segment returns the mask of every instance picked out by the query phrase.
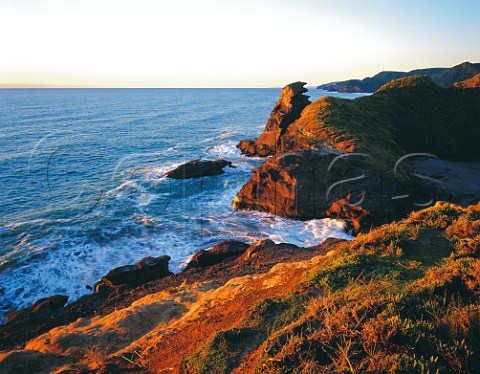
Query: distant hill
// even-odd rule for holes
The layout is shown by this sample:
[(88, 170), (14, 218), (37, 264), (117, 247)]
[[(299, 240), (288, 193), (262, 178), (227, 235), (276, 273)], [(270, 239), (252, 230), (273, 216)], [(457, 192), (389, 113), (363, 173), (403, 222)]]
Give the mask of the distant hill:
[(464, 81), (456, 82), (454, 86), (457, 88), (480, 88), (480, 74), (478, 74), (473, 77)]
[(469, 79), (480, 73), (480, 63), (475, 63), (465, 62), (461, 64), (450, 68), (436, 68), (418, 69), (407, 72), (385, 71), (379, 73), (372, 77), (365, 78), (361, 80), (355, 79), (345, 81), (333, 82), (321, 85), (316, 88), (334, 92), (365, 93), (372, 93), (376, 91), (381, 87), (392, 80), (408, 76), (423, 75), (430, 77), (436, 84), (442, 87), (452, 87), (455, 83)]

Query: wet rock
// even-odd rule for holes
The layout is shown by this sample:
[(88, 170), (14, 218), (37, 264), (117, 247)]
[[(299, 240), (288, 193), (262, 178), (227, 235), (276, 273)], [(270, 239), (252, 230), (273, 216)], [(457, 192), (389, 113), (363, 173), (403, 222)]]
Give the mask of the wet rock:
[(188, 270), (192, 268), (208, 267), (219, 263), (228, 258), (232, 257), (237, 256), (245, 252), (249, 245), (245, 243), (233, 240), (226, 240), (206, 250), (202, 250), (196, 253), (186, 267), (185, 270)]
[(121, 285), (127, 285), (136, 286), (157, 279), (165, 277), (172, 274), (169, 270), (168, 263), (171, 258), (165, 255), (158, 257), (148, 257), (141, 260), (136, 265), (128, 265), (119, 267), (112, 270), (99, 281), (95, 284), (95, 291), (97, 292), (106, 288), (112, 288)]
[(345, 199), (341, 199), (332, 203), (328, 210), (325, 211), (325, 215), (328, 217), (345, 221), (346, 225), (346, 230), (356, 233), (369, 230), (375, 223), (375, 217), (372, 212), (360, 206), (350, 204), (348, 202), (352, 200), (348, 194)]
[(301, 113), (306, 106), (310, 104), (309, 97), (303, 94), (309, 91), (304, 87), (306, 82), (295, 82), (284, 87), (280, 95), (280, 97), (271, 113), (264, 130), (259, 138), (251, 140), (243, 140), (237, 144), (237, 148), (241, 149), (243, 154), (251, 156), (267, 156), (277, 154), (277, 148), (281, 137), (286, 132), (289, 125), (299, 118)]
[(231, 162), (222, 159), (213, 161), (207, 160), (193, 160), (179, 166), (173, 170), (166, 172), (167, 177), (174, 179), (183, 179), (198, 178), (206, 176), (213, 176), (223, 174), (225, 167), (233, 167)]

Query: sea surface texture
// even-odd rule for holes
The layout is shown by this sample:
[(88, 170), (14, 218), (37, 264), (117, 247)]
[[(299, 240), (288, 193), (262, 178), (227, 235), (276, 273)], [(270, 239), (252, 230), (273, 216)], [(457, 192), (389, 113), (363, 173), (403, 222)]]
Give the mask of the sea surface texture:
[[(303, 246), (316, 245), (329, 236), (349, 238), (340, 223), (332, 220), (290, 221), (265, 213), (235, 211), (230, 204), (237, 192), (250, 177), (252, 168), (258, 166), (264, 160), (241, 157), (235, 146), (239, 140), (259, 136), (280, 93), (280, 89), (0, 89), (0, 315), (26, 306), (40, 298), (58, 294), (68, 295), (71, 301), (91, 291), (87, 288), (112, 268), (136, 262), (146, 256), (171, 255), (170, 270), (179, 271), (192, 254), (226, 239), (235, 239), (250, 242), (267, 237), (277, 242), (288, 242)], [(232, 161), (236, 168), (226, 168), (223, 175), (182, 181), (167, 179), (164, 173), (182, 163), (197, 158), (213, 159), (222, 158)], [(324, 95), (324, 91), (312, 89), (310, 93), (312, 100)], [(356, 98), (355, 94), (341, 94), (347, 98)]]

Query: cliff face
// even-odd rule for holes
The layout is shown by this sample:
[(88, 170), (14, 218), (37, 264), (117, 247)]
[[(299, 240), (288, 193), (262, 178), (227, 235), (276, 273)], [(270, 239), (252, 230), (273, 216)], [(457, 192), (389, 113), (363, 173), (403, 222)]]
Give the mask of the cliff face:
[[(464, 160), (480, 160), (480, 148), (476, 145), (480, 135), (480, 93), (476, 90), (444, 89), (436, 85), (428, 77), (418, 76), (397, 79), (382, 87), (374, 95), (353, 100), (325, 97), (305, 107), (298, 119), (289, 125), (276, 141), (276, 157), (269, 158), (266, 163), (254, 170), (254, 175), (239, 192), (233, 203), (236, 208), (262, 210), (287, 217), (301, 219), (337, 216), (340, 201), (344, 201), (342, 211), (349, 210), (348, 218), (352, 219), (355, 227), (368, 229), (371, 222), (370, 218), (362, 225), (355, 217), (356, 213), (362, 221), (370, 215), (380, 221), (400, 216), (415, 208), (415, 203), (420, 203), (418, 196), (424, 194), (412, 176), (406, 162), (401, 162), (396, 169), (397, 160), (409, 153), (432, 153), (440, 158)], [(409, 194), (409, 198), (399, 201), (394, 197)], [(356, 203), (353, 208), (344, 202)]]
[(480, 262), (479, 258), (480, 205), (463, 208), (446, 203), (438, 203), (432, 207), (414, 213), (407, 219), (380, 227), (351, 241), (329, 239), (316, 247), (304, 248), (262, 240), (248, 247), (243, 252), (212, 266), (193, 269), (133, 288), (119, 288), (111, 294), (109, 309), (97, 304), (75, 304), (77, 314), (83, 311), (83, 318), (61, 323), (41, 334), (34, 334), (26, 341), (4, 349), (0, 354), (1, 373), (159, 373), (204, 374), (297, 372), (300, 367), (303, 373), (352, 372), (397, 373), (438, 372), (476, 372), (480, 364), (480, 307)]
[[(264, 164), (253, 170), (253, 176), (241, 189), (232, 204), (238, 209), (259, 210), (268, 212), (284, 217), (303, 220), (321, 217), (328, 217), (348, 220), (352, 224), (349, 228), (359, 231), (365, 228), (370, 228), (372, 224), (383, 222), (383, 217), (393, 215), (392, 207), (387, 205), (389, 197), (381, 193), (382, 180), (381, 172), (371, 165), (370, 160), (360, 157), (349, 160), (334, 153), (305, 151), (294, 153), (288, 153), (276, 158), (269, 158)], [(387, 190), (387, 183), (393, 183), (390, 178), (387, 182), (384, 177), (383, 188)], [(356, 184), (338, 182), (356, 180)], [(393, 189), (395, 185), (388, 185), (389, 190)], [(362, 207), (368, 206), (368, 210)]]
[(422, 75), (430, 77), (436, 84), (442, 87), (452, 87), (455, 83), (472, 77), (480, 72), (480, 64), (476, 63), (465, 62), (451, 68), (436, 68), (418, 69), (407, 72), (399, 72), (391, 71), (381, 72), (372, 77), (366, 78), (362, 80), (358, 79), (328, 83), (318, 86), (317, 88), (335, 92), (343, 92), (360, 93), (364, 92), (371, 93), (376, 91), (382, 86), (392, 80), (409, 76)]
[(306, 106), (310, 104), (308, 97), (303, 94), (309, 90), (304, 88), (305, 82), (295, 82), (285, 87), (280, 94), (280, 98), (273, 109), (263, 132), (258, 139), (242, 141), (236, 146), (241, 149), (243, 154), (251, 156), (269, 156), (277, 153), (278, 142), (280, 138), (286, 131), (289, 125), (299, 118), (302, 111)]

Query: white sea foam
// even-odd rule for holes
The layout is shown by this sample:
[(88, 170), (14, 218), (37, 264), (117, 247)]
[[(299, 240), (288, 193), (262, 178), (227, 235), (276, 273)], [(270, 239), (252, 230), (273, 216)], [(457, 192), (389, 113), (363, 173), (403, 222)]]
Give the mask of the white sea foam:
[[(65, 176), (72, 179), (51, 201), (69, 194), (68, 188), (92, 179), (107, 180), (100, 200), (93, 210), (81, 214), (44, 202), (44, 173), (47, 151), (32, 159), (13, 158), (9, 169), (13, 176), (26, 164), (30, 174), (12, 180), (5, 190), (10, 205), (2, 211), (2, 217), (15, 211), (17, 223), (0, 228), (1, 249), (0, 266), (0, 313), (26, 306), (40, 298), (59, 293), (68, 295), (71, 301), (91, 291), (86, 289), (112, 268), (134, 263), (144, 257), (167, 254), (172, 257), (170, 268), (178, 272), (192, 254), (226, 239), (236, 239), (252, 243), (263, 238), (305, 246), (318, 244), (329, 236), (351, 238), (344, 231), (341, 223), (331, 220), (291, 221), (265, 213), (234, 211), (231, 203), (239, 189), (251, 176), (251, 170), (266, 159), (241, 156), (236, 144), (240, 139), (254, 136), (262, 130), (269, 113), (252, 110), (259, 97), (241, 94), (238, 99), (226, 98), (218, 106), (221, 110), (208, 104), (220, 99), (205, 92), (204, 104), (198, 104), (198, 92), (183, 92), (180, 96), (153, 91), (134, 104), (139, 108), (132, 108), (130, 97), (135, 91), (128, 91), (123, 99), (109, 95), (115, 103), (111, 112), (98, 105), (98, 92), (84, 98), (100, 111), (91, 115), (100, 122), (92, 126), (86, 121), (45, 124), (46, 130), (56, 135), (56, 128), (69, 128), (69, 136), (64, 139), (58, 136), (50, 138), (52, 151), (60, 144), (71, 144), (91, 155), (98, 156), (100, 147), (106, 156), (93, 163), (80, 162), (69, 153), (52, 160), (68, 167), (65, 174), (57, 174), (58, 182)], [(232, 161), (235, 168), (225, 168), (225, 173), (219, 176), (179, 181), (166, 178), (165, 173), (194, 158), (224, 158)], [(34, 136), (24, 133), (25, 145), (38, 143), (37, 132), (33, 131)], [(13, 199), (19, 185), (24, 186), (22, 205)], [(13, 120), (9, 125), (10, 136), (18, 136), (19, 127)], [(52, 109), (64, 109), (64, 95), (62, 91), (57, 107), (53, 98)], [(28, 114), (37, 121), (44, 121), (33, 108)], [(147, 111), (142, 109), (143, 102), (155, 97)], [(44, 108), (44, 94), (39, 99), (38, 108)], [(23, 111), (14, 108), (10, 114), (12, 118)], [(270, 108), (276, 100), (274, 96), (264, 107)], [(114, 130), (116, 137), (105, 136)], [(88, 134), (81, 140), (76, 134)]]
[[(286, 242), (305, 247), (318, 244), (330, 236), (351, 239), (350, 235), (346, 234), (342, 223), (331, 219), (303, 221), (292, 221), (266, 213), (235, 211), (230, 204), (241, 185), (250, 177), (250, 171), (238, 167), (219, 177), (207, 179), (206, 188), (174, 200), (165, 212), (158, 212), (154, 206), (163, 195), (152, 188), (156, 178), (163, 178), (161, 170), (144, 170), (139, 179), (126, 181), (106, 193), (107, 203), (96, 210), (90, 224), (68, 225), (64, 228), (58, 227), (57, 222), (50, 222), (55, 227), (51, 234), (35, 239), (27, 237), (18, 245), (24, 252), (39, 255), (24, 257), (21, 266), (7, 267), (2, 274), (1, 298), (8, 301), (4, 306), (4, 310), (21, 308), (40, 298), (59, 293), (68, 295), (71, 301), (90, 292), (85, 286), (91, 285), (111, 269), (122, 265), (135, 263), (143, 257), (167, 254), (172, 257), (170, 266), (173, 271), (178, 271), (185, 265), (192, 254), (226, 239), (235, 239), (252, 243), (263, 238), (269, 238), (277, 243)], [(180, 181), (181, 188), (193, 188), (199, 180)]]
[(220, 135), (202, 140), (201, 143), (208, 143), (215, 142), (219, 140), (227, 139), (233, 136), (235, 134), (232, 132), (225, 132), (221, 134)]

